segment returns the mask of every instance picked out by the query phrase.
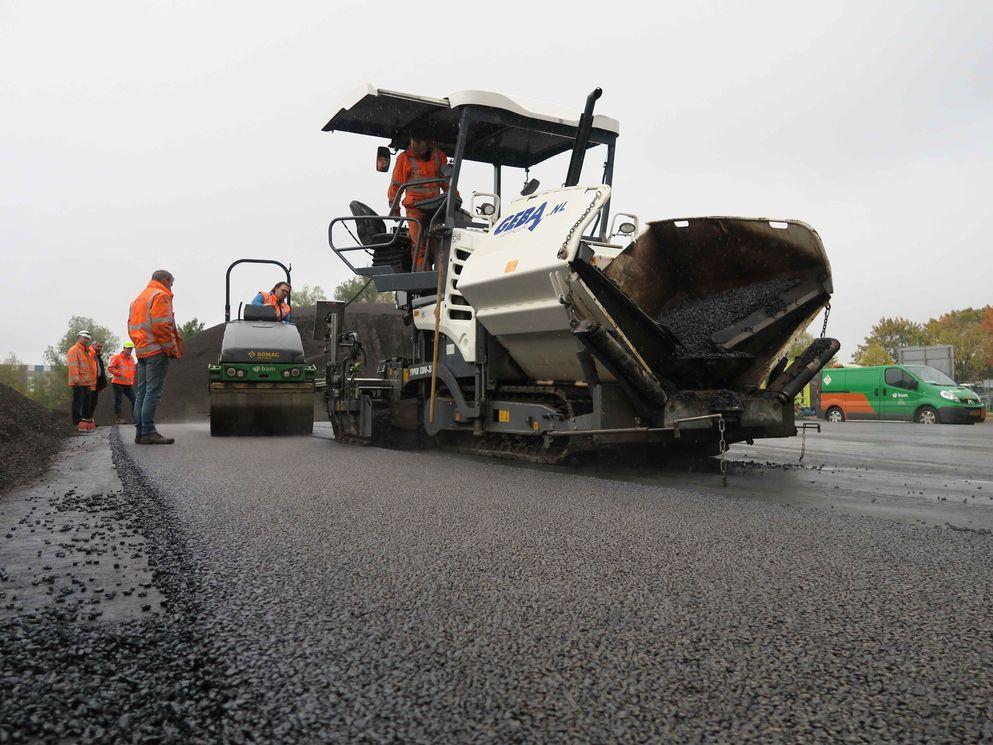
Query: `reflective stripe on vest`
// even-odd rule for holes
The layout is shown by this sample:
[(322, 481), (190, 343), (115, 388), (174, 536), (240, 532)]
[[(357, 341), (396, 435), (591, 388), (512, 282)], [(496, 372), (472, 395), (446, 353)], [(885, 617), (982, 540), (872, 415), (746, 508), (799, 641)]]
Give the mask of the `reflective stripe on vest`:
[[(147, 321), (140, 324), (129, 324), (128, 328), (129, 332), (143, 330), (147, 336), (147, 340), (153, 340), (154, 336), (152, 328), (153, 323), (174, 323), (172, 317), (151, 317), (152, 307), (155, 297), (164, 293), (159, 289), (154, 289), (150, 296), (147, 303), (146, 314)], [(166, 348), (172, 349), (175, 345), (171, 344), (165, 345), (153, 342), (141, 347), (135, 346), (135, 354), (140, 355), (148, 352), (157, 351), (161, 351)]]
[[(425, 161), (408, 155), (408, 161), (413, 176), (410, 180), (441, 177), (443, 165), (440, 151), (434, 147), (430, 160)], [(406, 195), (416, 202), (436, 197), (441, 194), (441, 182), (412, 185), (407, 188)]]
[(260, 293), (263, 297), (264, 304), (272, 306), (276, 308), (278, 320), (282, 320), (292, 312), (292, 310), (288, 303), (279, 300), (274, 294), (264, 291), (260, 291)]

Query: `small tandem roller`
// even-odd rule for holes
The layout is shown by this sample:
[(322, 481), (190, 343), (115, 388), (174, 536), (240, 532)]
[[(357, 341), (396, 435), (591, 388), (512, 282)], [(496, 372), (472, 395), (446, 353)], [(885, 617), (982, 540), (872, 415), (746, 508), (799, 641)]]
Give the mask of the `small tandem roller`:
[(226, 278), (225, 328), (218, 363), (209, 365), (210, 415), (211, 435), (306, 435), (312, 433), (316, 366), (307, 364), (299, 332), (293, 324), (278, 321), (275, 307), (246, 305), (241, 319), (230, 319), (230, 276), (233, 268), (240, 263), (267, 263), (279, 266), (290, 282), (290, 269), (278, 261), (261, 259), (241, 259), (229, 265)]

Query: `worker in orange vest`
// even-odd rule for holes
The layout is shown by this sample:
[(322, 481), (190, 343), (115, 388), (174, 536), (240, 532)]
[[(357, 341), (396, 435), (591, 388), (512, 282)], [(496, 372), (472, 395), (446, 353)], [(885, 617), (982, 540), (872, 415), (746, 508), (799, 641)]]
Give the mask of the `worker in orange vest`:
[(125, 423), (122, 414), (122, 401), (125, 396), (129, 399), (133, 418), (135, 399), (134, 387), (136, 366), (135, 360), (132, 355), (134, 344), (130, 340), (124, 342), (122, 350), (113, 356), (107, 366), (107, 370), (112, 377), (111, 382), (114, 394), (114, 409), (117, 424)]
[(93, 341), (90, 345), (89, 352), (97, 367), (97, 373), (96, 384), (89, 396), (88, 407), (86, 416), (90, 421), (94, 421), (95, 412), (98, 402), (100, 392), (108, 386), (108, 379), (106, 365), (102, 357), (103, 343), (98, 341)]
[(81, 431), (90, 431), (92, 422), (88, 417), (90, 394), (95, 390), (97, 379), (97, 363), (88, 350), (92, 337), (88, 330), (80, 330), (77, 335), (76, 342), (67, 352), (68, 375), (68, 384), (72, 390), (72, 400), (71, 409), (73, 425)]
[(409, 186), (403, 193), (402, 203), (408, 217), (420, 221), (407, 223), (412, 246), (412, 271), (430, 270), (434, 262), (435, 242), (426, 235), (434, 209), (427, 211), (418, 208), (417, 203), (440, 196), (448, 188), (447, 157), (444, 152), (422, 134), (414, 132), (410, 136), (408, 149), (398, 155), (392, 174), (392, 180), (388, 190), (388, 197), (392, 215), (399, 215), (399, 205), (393, 206), (394, 199), (403, 184), (415, 179), (438, 179), (437, 181)]
[(128, 325), (129, 335), (137, 355), (136, 384), (137, 388), (134, 407), (137, 444), (172, 444), (175, 439), (164, 437), (157, 432), (154, 421), (155, 412), (162, 393), (170, 359), (181, 359), (183, 347), (174, 316), (172, 287), (174, 283), (174, 276), (166, 270), (158, 270), (153, 273), (148, 285), (131, 304)]
[(291, 286), (286, 282), (280, 282), (274, 286), (270, 292), (260, 291), (253, 300), (251, 304), (259, 306), (270, 305), (276, 308), (277, 318), (284, 322), (289, 322), (292, 309), (289, 303), (289, 298), (291, 291)]

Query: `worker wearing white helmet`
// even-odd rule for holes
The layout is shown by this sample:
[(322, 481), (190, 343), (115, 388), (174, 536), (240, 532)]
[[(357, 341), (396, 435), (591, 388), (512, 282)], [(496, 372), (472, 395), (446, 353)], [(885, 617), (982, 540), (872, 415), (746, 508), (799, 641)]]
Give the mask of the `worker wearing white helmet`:
[(76, 342), (67, 352), (68, 378), (68, 384), (72, 390), (71, 414), (73, 423), (82, 432), (93, 430), (92, 422), (88, 417), (91, 391), (95, 390), (97, 379), (97, 363), (88, 350), (92, 337), (88, 330), (81, 330), (77, 333)]

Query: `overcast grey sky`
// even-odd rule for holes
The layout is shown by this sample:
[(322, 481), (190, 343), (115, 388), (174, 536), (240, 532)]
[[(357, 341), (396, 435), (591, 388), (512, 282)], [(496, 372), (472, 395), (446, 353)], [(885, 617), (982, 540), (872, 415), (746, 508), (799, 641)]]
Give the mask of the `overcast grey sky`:
[[(0, 229), (4, 290), (0, 295), (0, 356), (13, 351), (25, 362), (41, 362), (42, 350), (60, 336), (70, 315), (90, 315), (125, 337), (128, 304), (159, 266), (174, 271), (177, 319), (223, 320), (223, 271), (233, 258), (269, 256), (293, 263), (295, 285), (320, 284), (328, 290), (350, 275), (326, 246), (326, 225), (354, 199), (381, 206), (387, 178), (373, 169), (376, 140), (319, 131), (345, 94), (361, 83), (436, 96), (468, 88), (490, 89), (581, 109), (587, 92), (597, 84), (605, 90), (597, 111), (621, 120), (614, 206), (647, 219), (714, 214), (800, 218), (819, 230), (832, 263), (836, 291), (829, 332), (842, 340), (844, 358), (884, 313), (923, 320), (949, 309), (993, 302), (993, 270), (989, 237), (993, 223), (993, 2), (639, 3), (434, 2), (412, 13), (409, 4), (382, 2), (0, 2)], [(247, 270), (233, 289), (241, 299), (273, 284), (271, 272)]]

